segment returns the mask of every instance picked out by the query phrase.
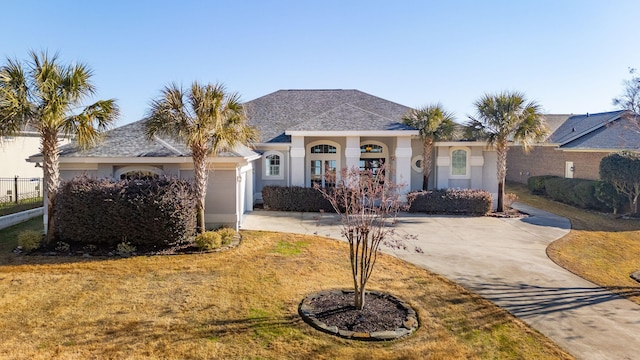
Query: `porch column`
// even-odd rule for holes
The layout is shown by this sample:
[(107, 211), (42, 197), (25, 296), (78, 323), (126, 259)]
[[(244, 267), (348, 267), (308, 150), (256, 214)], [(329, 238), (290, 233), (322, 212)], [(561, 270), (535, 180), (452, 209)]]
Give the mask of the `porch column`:
[(292, 144), (290, 152), (291, 161), (290, 162), (290, 167), (291, 185), (305, 187), (305, 156), (304, 137), (292, 136), (291, 141)]
[(411, 139), (408, 135), (404, 137), (398, 137), (396, 142), (395, 157), (395, 184), (403, 185), (400, 189), (402, 193), (406, 193), (410, 191), (411, 173), (411, 158), (412, 154), (411, 143)]
[(360, 153), (360, 137), (356, 136), (350, 136), (346, 138), (346, 142), (345, 155), (346, 161), (345, 166), (347, 169), (351, 169), (354, 167), (359, 167)]

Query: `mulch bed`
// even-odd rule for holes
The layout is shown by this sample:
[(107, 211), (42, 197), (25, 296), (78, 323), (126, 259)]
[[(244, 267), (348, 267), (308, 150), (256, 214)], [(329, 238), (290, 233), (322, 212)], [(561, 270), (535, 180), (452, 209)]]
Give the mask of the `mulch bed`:
[(391, 301), (387, 298), (372, 295), (370, 293), (365, 295), (365, 306), (362, 310), (358, 310), (353, 306), (354, 302), (354, 295), (351, 293), (343, 293), (339, 294), (331, 293), (324, 296), (319, 297), (309, 302), (314, 311), (316, 318), (320, 320), (328, 326), (336, 326), (340, 329), (344, 329), (361, 332), (372, 332), (390, 330), (394, 330), (401, 326), (407, 314), (406, 309), (399, 308), (396, 303)]
[(307, 296), (300, 305), (299, 312), (305, 321), (318, 330), (342, 337), (352, 339), (373, 341), (392, 340), (407, 336), (413, 333), (419, 327), (417, 315), (409, 305), (391, 295), (373, 291), (365, 293), (365, 307), (361, 310), (357, 310), (354, 306), (354, 292), (347, 290), (335, 290), (321, 292)]

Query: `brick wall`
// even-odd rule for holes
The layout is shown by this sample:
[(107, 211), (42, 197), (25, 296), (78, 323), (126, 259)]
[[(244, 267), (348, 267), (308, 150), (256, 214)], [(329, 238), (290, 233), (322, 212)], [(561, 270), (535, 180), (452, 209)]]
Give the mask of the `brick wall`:
[(574, 178), (599, 180), (599, 168), (600, 160), (610, 153), (604, 152), (576, 152), (558, 151), (555, 147), (537, 146), (531, 148), (527, 154), (524, 154), (521, 147), (510, 147), (507, 159), (507, 171), (506, 180), (515, 182), (526, 183), (530, 176), (548, 175), (565, 176), (565, 161), (572, 161), (574, 164)]

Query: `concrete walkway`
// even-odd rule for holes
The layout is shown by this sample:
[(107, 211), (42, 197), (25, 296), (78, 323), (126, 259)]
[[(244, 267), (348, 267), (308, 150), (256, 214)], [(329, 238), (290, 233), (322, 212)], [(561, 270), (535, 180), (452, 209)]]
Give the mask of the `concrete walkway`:
[[(420, 247), (424, 252), (385, 250), (407, 261), (442, 275), (494, 302), (547, 336), (579, 359), (640, 359), (640, 305), (624, 299), (577, 276), (556, 265), (545, 255), (548, 244), (569, 232), (570, 224), (567, 219), (517, 203), (518, 208), (531, 215), (525, 218), (506, 218), (416, 215), (403, 213), (399, 220), (397, 235), (411, 238), (406, 244)], [(241, 229), (267, 230), (318, 235), (341, 239), (339, 223), (335, 215), (326, 214), (255, 211), (247, 216)]]

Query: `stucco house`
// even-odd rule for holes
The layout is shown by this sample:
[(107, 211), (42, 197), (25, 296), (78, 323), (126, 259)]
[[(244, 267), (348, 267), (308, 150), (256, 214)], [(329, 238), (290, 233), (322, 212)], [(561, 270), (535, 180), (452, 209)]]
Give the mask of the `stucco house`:
[(623, 150), (640, 150), (640, 124), (637, 120), (637, 115), (630, 111), (620, 110), (611, 112), (577, 115), (544, 115), (551, 132), (543, 142), (534, 145), (528, 153), (523, 152), (521, 147), (515, 143), (509, 150), (507, 161), (508, 168), (506, 177), (508, 181), (526, 183), (530, 176), (551, 175), (572, 178), (599, 180), (599, 165), (602, 158), (609, 154)]
[[(384, 163), (388, 165), (392, 182), (404, 184), (403, 192), (420, 189), (422, 184), (421, 167), (421, 145), (417, 130), (402, 124), (401, 118), (409, 111), (408, 107), (356, 90), (281, 90), (244, 103), (250, 124), (259, 130), (260, 136), (253, 149), (241, 148), (209, 158), (209, 167), (214, 172), (210, 175), (205, 210), (205, 220), (208, 226), (223, 224), (240, 227), (244, 213), (252, 210), (254, 204), (261, 202), (261, 189), (268, 185), (299, 186), (325, 185), (330, 174), (343, 168), (360, 167), (374, 170)], [(157, 137), (150, 141), (144, 138), (144, 119), (109, 131), (102, 143), (88, 150), (81, 150), (71, 144), (62, 148), (60, 159), (61, 178), (66, 179), (82, 174), (98, 177), (119, 178), (133, 172), (170, 175), (185, 178), (193, 178), (193, 168), (189, 149), (170, 139)], [(496, 152), (486, 147), (486, 142), (452, 141), (436, 143), (434, 167), (432, 171), (430, 188), (464, 188), (485, 189), (497, 196), (496, 165)], [(38, 161), (37, 155), (31, 157), (30, 161)]]

